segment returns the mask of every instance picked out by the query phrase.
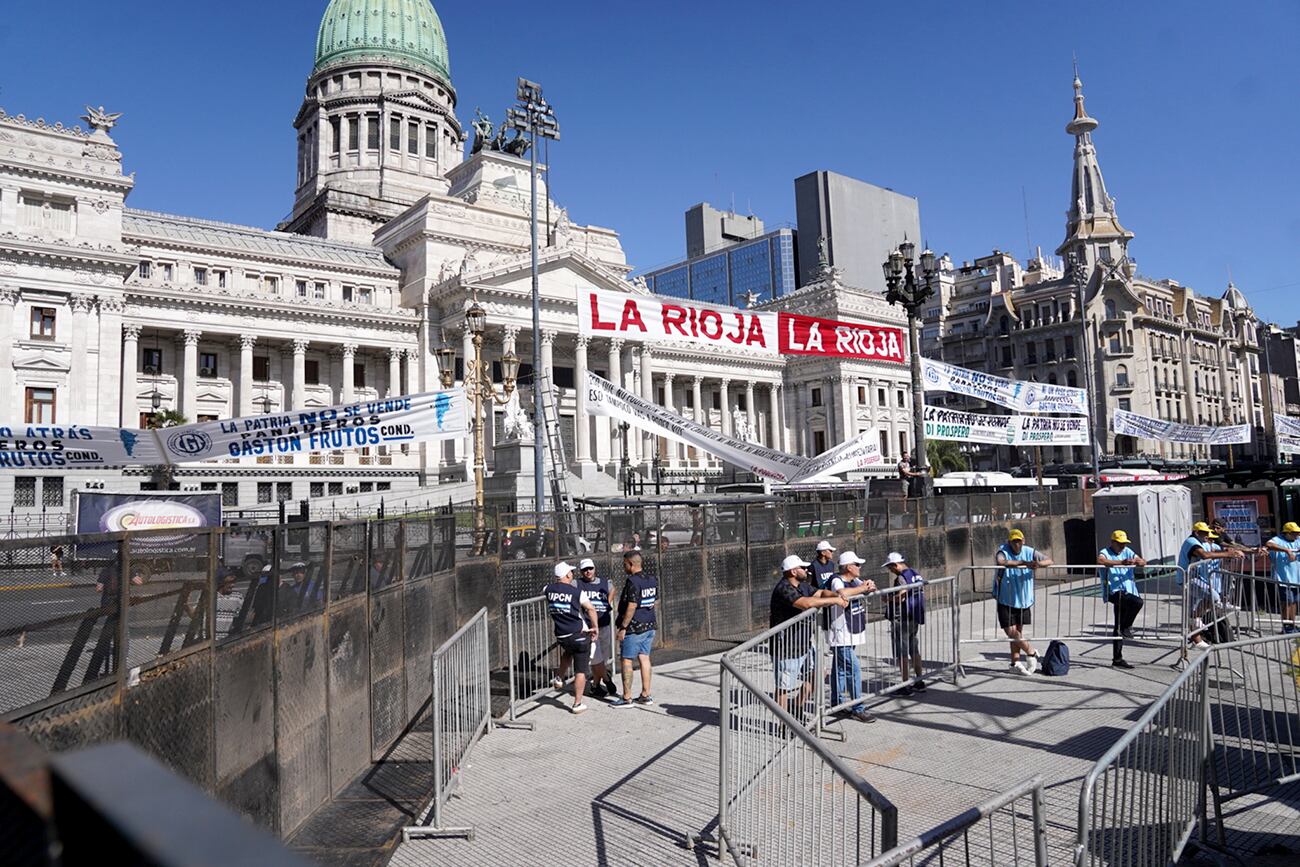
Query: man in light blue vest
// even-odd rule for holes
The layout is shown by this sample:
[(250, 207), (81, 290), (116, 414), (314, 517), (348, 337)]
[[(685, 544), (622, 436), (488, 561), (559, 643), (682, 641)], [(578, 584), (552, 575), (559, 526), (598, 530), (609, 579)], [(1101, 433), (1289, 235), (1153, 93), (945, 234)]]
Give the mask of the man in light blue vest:
[(1115, 621), (1112, 666), (1128, 670), (1134, 667), (1123, 658), (1123, 638), (1133, 638), (1131, 626), (1144, 605), (1134, 578), (1136, 567), (1147, 565), (1145, 560), (1137, 555), (1129, 545), (1130, 541), (1125, 531), (1117, 530), (1112, 533), (1110, 544), (1099, 552), (1097, 564), (1105, 568), (1101, 571), (1103, 595), (1114, 608)]
[(1212, 585), (1212, 580), (1220, 577), (1211, 573), (1218, 560), (1240, 558), (1240, 552), (1222, 550), (1211, 541), (1216, 536), (1206, 522), (1197, 522), (1193, 526), (1191, 535), (1183, 542), (1178, 557), (1178, 565), (1186, 572), (1188, 588), (1188, 631), (1191, 648), (1203, 650), (1210, 646), (1203, 635), (1206, 630), (1205, 617), (1214, 622), (1215, 607), (1221, 602), (1219, 593)]
[[(1031, 623), (1034, 600), (1034, 570), (1052, 565), (1052, 560), (1026, 544), (1023, 532), (1014, 528), (1008, 535), (1008, 540), (996, 552), (996, 565), (1001, 568), (993, 586), (999, 625), (1010, 639), (1011, 672), (1021, 675), (1030, 675), (1039, 669), (1038, 653), (1023, 637), (1023, 627)], [(1028, 661), (1022, 663), (1019, 656), (1023, 650)]]
[(1283, 525), (1281, 533), (1268, 541), (1266, 547), (1269, 553), (1273, 576), (1278, 583), (1279, 600), (1283, 622), (1282, 632), (1290, 635), (1300, 631), (1296, 623), (1297, 604), (1300, 600), (1300, 538), (1300, 524), (1289, 522)]

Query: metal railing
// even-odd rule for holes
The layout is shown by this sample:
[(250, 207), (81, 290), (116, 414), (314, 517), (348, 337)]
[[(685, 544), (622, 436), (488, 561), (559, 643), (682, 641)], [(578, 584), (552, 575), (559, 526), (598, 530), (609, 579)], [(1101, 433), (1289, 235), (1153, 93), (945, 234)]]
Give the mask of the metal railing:
[(473, 836), (473, 827), (448, 827), (443, 823), (443, 807), (461, 780), (461, 769), (476, 743), (491, 727), (491, 701), (487, 614), (486, 608), (482, 608), (433, 654), (430, 715), (432, 723), (432, 746), (434, 789), (432, 800), (417, 819), (417, 824), (403, 828), (403, 839), (408, 841), (414, 837)]
[(497, 724), (503, 727), (533, 729), (532, 723), (518, 720), (519, 709), (525, 704), (554, 689), (550, 681), (559, 667), (561, 651), (554, 636), (553, 623), (548, 613), (545, 597), (540, 595), (506, 605), (509, 698), (508, 719)]
[(825, 636), (821, 627), (824, 611), (810, 608), (792, 619), (776, 625), (740, 644), (723, 655), (732, 667), (743, 674), (747, 681), (782, 705), (784, 710), (804, 726), (812, 725), (820, 735), (824, 717), (825, 695), (818, 686), (825, 681)]
[(824, 864), (857, 863), (893, 846), (897, 839), (897, 807), (862, 779), (748, 676), (745, 667), (724, 656), (720, 665), (719, 845), (739, 864)]
[[(843, 647), (830, 646), (831, 662), (830, 684), (833, 688), (842, 677), (850, 686), (846, 697), (835, 703), (836, 694), (846, 696), (843, 686), (832, 689), (831, 697), (825, 700), (824, 715), (850, 709), (868, 698), (891, 694), (922, 680), (932, 680), (949, 676), (955, 685), (960, 672), (958, 642), (961, 615), (955, 577), (949, 576), (914, 585), (880, 589), (857, 598), (865, 608), (866, 631), (855, 636), (861, 643)], [(908, 604), (908, 596), (923, 599), (921, 611)], [(915, 655), (921, 658), (921, 670), (917, 671), (911, 664)], [(855, 676), (861, 692), (851, 688)], [(908, 667), (908, 677), (902, 676), (905, 663)]]
[(1119, 867), (1173, 863), (1180, 858), (1199, 827), (1199, 845), (1227, 849), (1224, 805), (1248, 795), (1262, 795), (1300, 780), (1300, 640), (1289, 634), (1217, 645), (1192, 657), (1189, 665), (1133, 725), (1096, 763), (1084, 780), (1079, 799), (1079, 826), (1075, 849), (1075, 867), (1104, 864)]
[[(1059, 565), (1035, 568), (1033, 602), (1020, 631), (1026, 641), (1065, 640), (1113, 641), (1121, 637), (1122, 623), (1117, 623), (1116, 607), (1107, 597), (1104, 585), (1105, 567), (1091, 565)], [(1149, 640), (1177, 638), (1183, 635), (1183, 570), (1175, 566), (1156, 565), (1135, 568), (1135, 581), (1143, 604), (1129, 626), (1135, 638)], [(1000, 579), (1005, 567), (991, 566), (963, 567), (958, 573), (959, 593), (963, 601), (971, 603), (962, 615), (961, 643), (985, 643), (1009, 640), (999, 622), (997, 611), (996, 582)]]
[(1046, 835), (1046, 819), (1042, 777), (1034, 777), (939, 825), (867, 862), (863, 867), (890, 867), (921, 864), (958, 865), (1033, 865), (1043, 867), (1047, 864)]
[(1296, 600), (1300, 599), (1300, 586), (1280, 582), (1274, 575), (1257, 573), (1252, 558), (1248, 558), (1242, 568), (1232, 569), (1220, 561), (1197, 561), (1189, 571), (1189, 579), (1184, 589), (1185, 607), (1190, 613), (1186, 625), (1185, 636), (1190, 642), (1199, 635), (1212, 642), (1232, 641), (1253, 635), (1261, 636), (1279, 634), (1300, 624), (1296, 616)]

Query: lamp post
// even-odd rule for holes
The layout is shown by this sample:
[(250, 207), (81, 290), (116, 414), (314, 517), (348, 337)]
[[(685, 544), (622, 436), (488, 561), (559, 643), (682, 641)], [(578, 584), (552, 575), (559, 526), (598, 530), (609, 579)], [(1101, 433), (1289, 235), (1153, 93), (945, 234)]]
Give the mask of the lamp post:
[(537, 186), (537, 138), (556, 140), (560, 138), (558, 124), (552, 109), (543, 97), (541, 85), (520, 77), (517, 81), (517, 97), (519, 104), (507, 110), (507, 121), (513, 129), (527, 135), (530, 143), (530, 223), (534, 412), (534, 471), (535, 511), (538, 515), (537, 526), (541, 525), (540, 514), (545, 508), (543, 416), (541, 396), (536, 382), (542, 371), (538, 253)]
[(622, 481), (623, 493), (625, 497), (629, 495), (630, 487), (630, 481), (628, 475), (628, 468), (629, 464), (627, 435), (630, 429), (630, 424), (625, 421), (618, 423), (618, 428), (620, 432), (621, 453), (620, 464), (620, 476)]
[(1103, 438), (1097, 436), (1097, 408), (1095, 400), (1094, 361), (1088, 330), (1088, 319), (1085, 306), (1085, 280), (1083, 269), (1076, 253), (1070, 251), (1066, 257), (1066, 266), (1070, 277), (1075, 287), (1080, 320), (1080, 345), (1079, 349), (1080, 371), (1085, 386), (1089, 408), (1089, 432), (1091, 444), (1093, 487), (1100, 488), (1099, 445)]
[(918, 281), (914, 263), (915, 245), (906, 240), (892, 252), (882, 266), (887, 286), (886, 299), (889, 304), (902, 306), (908, 314), (909, 346), (911, 361), (912, 396), (914, 432), (913, 437), (917, 468), (921, 473), (921, 497), (931, 495), (932, 487), (924, 431), (923, 409), (924, 403), (919, 345), (919, 315), (924, 305), (934, 294), (932, 282), (936, 272), (935, 255), (928, 248), (922, 251), (920, 259), (920, 280)]
[(263, 393), (257, 400), (261, 407), (262, 414), (270, 414), (272, 402), (269, 393)]
[[(464, 386), (472, 399), (472, 424), (475, 454), (474, 469), (475, 497), (474, 526), (474, 554), (478, 556), (484, 553), (486, 538), (484, 484), (485, 459), (485, 441), (482, 417), (484, 403), (506, 404), (514, 390), (521, 360), (512, 352), (506, 353), (501, 360), (504, 395), (498, 395), (492, 383), (490, 372), (482, 358), (483, 336), (486, 329), (486, 312), (475, 300), (465, 314), (465, 326), (471, 335), (474, 352), (474, 359), (466, 359), (463, 377)], [(449, 387), (454, 376), (455, 348), (447, 346), (438, 351), (442, 385)]]

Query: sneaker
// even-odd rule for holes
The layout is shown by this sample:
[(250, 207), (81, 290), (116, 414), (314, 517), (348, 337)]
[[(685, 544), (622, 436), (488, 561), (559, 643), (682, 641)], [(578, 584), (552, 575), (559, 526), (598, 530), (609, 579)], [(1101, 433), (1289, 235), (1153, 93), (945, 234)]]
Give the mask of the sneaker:
[(641, 695), (634, 700), (636, 704), (645, 705), (652, 705), (655, 703), (651, 695)]
[(913, 687), (909, 685), (905, 685), (894, 692), (894, 695), (903, 696), (909, 696), (913, 695), (915, 691)]
[(619, 693), (619, 689), (611, 678), (607, 676), (603, 683), (604, 688), (608, 696), (617, 696)]
[(1028, 674), (1034, 674), (1040, 670), (1039, 658), (1038, 654), (1028, 654)]
[(599, 699), (603, 699), (606, 697), (607, 693), (603, 685), (597, 683), (589, 688), (589, 694), (594, 698)]
[(912, 685), (912, 689), (916, 692), (925, 692), (927, 688), (924, 681), (919, 679)]
[(579, 714), (586, 711), (587, 707), (585, 703), (579, 703), (571, 707), (571, 714)]
[(1112, 667), (1123, 669), (1134, 669), (1135, 666), (1123, 659), (1116, 659), (1112, 661)]
[(1135, 636), (1133, 629), (1121, 629), (1121, 636), (1126, 639), (1132, 640)]
[(561, 678), (557, 676), (552, 678), (551, 682), (551, 686), (556, 689), (563, 689), (565, 681)]
[(854, 720), (866, 724), (877, 722), (875, 716), (864, 711), (855, 711), (850, 715)]
[(1191, 642), (1190, 648), (1196, 650), (1209, 650), (1211, 645), (1208, 642), (1204, 641)]
[(1010, 669), (1011, 673), (1019, 675), (1030, 675), (1031, 673), (1030, 669), (1021, 661), (1016, 661), (1011, 664)]
[(615, 698), (609, 702), (609, 706), (615, 708), (629, 708), (634, 706), (634, 702), (622, 696)]

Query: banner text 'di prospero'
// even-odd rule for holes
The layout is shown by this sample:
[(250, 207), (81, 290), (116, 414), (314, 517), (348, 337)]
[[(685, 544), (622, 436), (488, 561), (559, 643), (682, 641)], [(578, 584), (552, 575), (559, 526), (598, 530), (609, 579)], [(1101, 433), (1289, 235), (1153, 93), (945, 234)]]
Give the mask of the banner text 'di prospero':
[(794, 354), (860, 358), (902, 364), (907, 360), (902, 328), (838, 321), (781, 312), (751, 311), (704, 304), (690, 300), (638, 295), (587, 288), (578, 290), (579, 328), (584, 335), (627, 339), (642, 342), (684, 342), (721, 349), (739, 348), (770, 356)]

